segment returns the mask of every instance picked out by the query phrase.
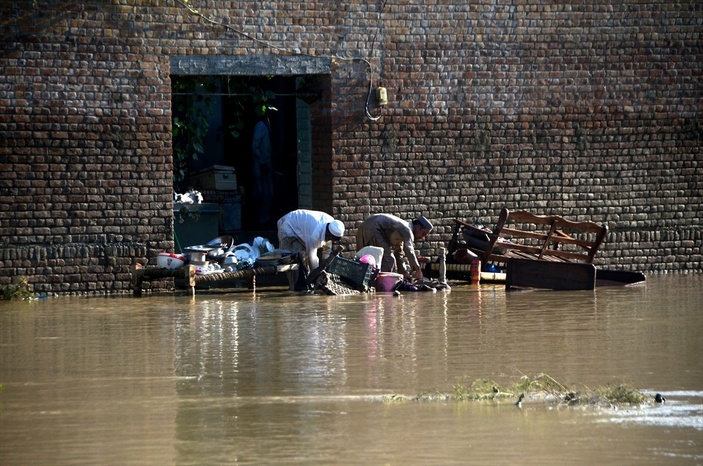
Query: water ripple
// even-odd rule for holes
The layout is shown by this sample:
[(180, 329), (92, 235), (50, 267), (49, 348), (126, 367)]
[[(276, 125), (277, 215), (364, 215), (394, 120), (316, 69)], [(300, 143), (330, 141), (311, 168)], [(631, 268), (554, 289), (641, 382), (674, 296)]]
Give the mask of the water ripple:
[(644, 425), (677, 428), (691, 428), (703, 431), (703, 403), (699, 402), (703, 399), (703, 391), (669, 391), (660, 393), (667, 399), (666, 403), (642, 406), (638, 408), (609, 411), (608, 418), (600, 421), (619, 424), (632, 423)]

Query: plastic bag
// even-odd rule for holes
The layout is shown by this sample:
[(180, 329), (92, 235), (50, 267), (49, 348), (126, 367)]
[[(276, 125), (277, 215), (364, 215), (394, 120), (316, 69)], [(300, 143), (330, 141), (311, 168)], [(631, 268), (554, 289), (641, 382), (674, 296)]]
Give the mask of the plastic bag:
[(252, 245), (254, 249), (258, 250), (259, 255), (264, 254), (271, 252), (275, 250), (275, 248), (271, 242), (267, 239), (259, 236), (252, 241)]
[(244, 243), (234, 246), (233, 251), (236, 257), (239, 261), (250, 259), (256, 259), (259, 254), (254, 249), (251, 245)]

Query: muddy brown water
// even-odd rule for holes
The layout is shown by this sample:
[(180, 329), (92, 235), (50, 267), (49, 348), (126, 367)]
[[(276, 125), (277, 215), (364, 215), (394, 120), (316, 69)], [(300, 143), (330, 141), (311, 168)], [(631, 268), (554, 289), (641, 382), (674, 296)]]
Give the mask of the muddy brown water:
[[(381, 465), (448, 464), (703, 464), (703, 275), (651, 275), (643, 286), (598, 289), (594, 292), (505, 292), (501, 285), (454, 286), (450, 292), (361, 295), (344, 297), (296, 295), (278, 290), (199, 293), (194, 299), (180, 295), (100, 298), (60, 297), (27, 302), (0, 302), (0, 464), (377, 464)], [(569, 407), (528, 398), (520, 409), (510, 400), (481, 402), (433, 401), (387, 402), (383, 396), (452, 393), (453, 387), (486, 378), (505, 383), (544, 373), (577, 390), (625, 382), (652, 396), (658, 391), (668, 399), (663, 405), (649, 403), (636, 407)]]

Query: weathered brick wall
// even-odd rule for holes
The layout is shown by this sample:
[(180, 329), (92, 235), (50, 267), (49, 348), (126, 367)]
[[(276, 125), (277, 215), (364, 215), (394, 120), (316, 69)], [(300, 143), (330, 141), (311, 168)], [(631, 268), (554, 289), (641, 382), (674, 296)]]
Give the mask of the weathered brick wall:
[[(701, 110), (703, 106), (702, 6), (699, 1), (547, 2), (334, 2), (189, 0), (194, 12), (179, 0), (122, 1), (0, 0), (0, 285), (24, 274), (39, 292), (123, 291), (129, 289), (129, 264), (172, 247), (170, 57), (191, 55), (234, 56), (271, 55), (333, 57), (323, 101), (315, 110), (314, 154), (316, 206), (346, 220), (351, 239), (358, 223), (371, 212), (386, 211), (410, 218), (424, 212), (438, 227), (421, 249), (429, 256), (448, 238), (454, 217), (493, 223), (502, 205), (608, 223), (612, 230), (599, 261), (611, 266), (649, 270), (701, 270)], [(369, 79), (388, 88), (389, 106), (379, 110), (372, 96), (366, 117)]]
[[(345, 130), (340, 150), (339, 210), (350, 210), (348, 218), (358, 221), (372, 211), (393, 211), (410, 218), (424, 212), (439, 226), (428, 239), (432, 247), (449, 237), (454, 217), (493, 223), (501, 206), (606, 223), (612, 230), (598, 261), (611, 266), (644, 270), (701, 270), (701, 128), (703, 56), (701, 50), (702, 5), (691, 2), (593, 2), (577, 5), (572, 2), (481, 2), (471, 5), (455, 2), (450, 5), (387, 5), (380, 14), (378, 47), (379, 79), (388, 89), (391, 102), (379, 123), (366, 124), (363, 131)], [(343, 199), (347, 186), (360, 186), (364, 201), (354, 210)], [(365, 175), (370, 180), (369, 193), (359, 179)]]
[(27, 276), (37, 292), (121, 291), (129, 286), (129, 267), (136, 257), (144, 256), (148, 249), (168, 247), (172, 241), (172, 219), (164, 215), (171, 198), (170, 85), (167, 69), (162, 71), (164, 56), (146, 51), (140, 23), (124, 7), (102, 8), (71, 2), (4, 2), (0, 3), (2, 23), (0, 98), (0, 153), (2, 198), (0, 205), (0, 283), (7, 283), (17, 276)]

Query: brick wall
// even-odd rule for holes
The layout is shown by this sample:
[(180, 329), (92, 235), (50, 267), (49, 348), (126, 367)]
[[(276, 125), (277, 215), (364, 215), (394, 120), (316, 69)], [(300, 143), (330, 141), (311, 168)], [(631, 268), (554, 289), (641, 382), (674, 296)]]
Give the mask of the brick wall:
[[(117, 292), (129, 289), (129, 264), (172, 247), (170, 57), (192, 55), (238, 57), (268, 55), (332, 57), (322, 101), (313, 113), (316, 125), (313, 156), (316, 206), (345, 220), (352, 239), (357, 224), (369, 213), (384, 211), (411, 218), (423, 212), (438, 226), (420, 250), (430, 256), (447, 240), (455, 217), (492, 223), (503, 205), (607, 223), (612, 228), (599, 261), (612, 267), (645, 270), (701, 270), (701, 152), (703, 93), (703, 7), (699, 1), (539, 2), (446, 1), (404, 2), (330, 1), (322, 2), (189, 0), (194, 13), (178, 0), (122, 1), (0, 0), (0, 285), (24, 274), (38, 292)], [(379, 110), (372, 95), (366, 108), (369, 79), (388, 88), (389, 105)]]

